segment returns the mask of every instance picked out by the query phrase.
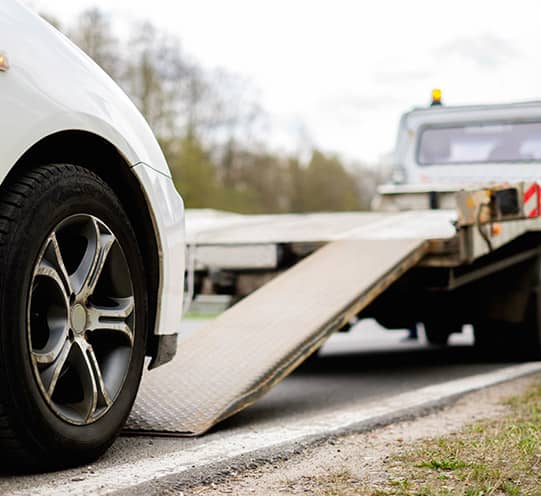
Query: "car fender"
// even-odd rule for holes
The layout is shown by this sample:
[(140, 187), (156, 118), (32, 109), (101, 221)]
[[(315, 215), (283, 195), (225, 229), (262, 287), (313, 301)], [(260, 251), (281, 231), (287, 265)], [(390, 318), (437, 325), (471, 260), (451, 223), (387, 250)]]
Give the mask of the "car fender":
[(163, 174), (171, 175), (162, 152), (148, 124), (130, 100), (103, 70), (63, 35), (16, 0), (3, 0), (0, 4), (0, 52), (8, 59), (9, 69), (0, 73), (0, 133), (4, 148), (0, 154), (0, 177), (4, 177), (16, 161), (28, 148), (41, 139), (62, 130), (84, 130), (102, 137), (114, 145), (132, 166), (137, 163), (146, 163)]
[(0, 73), (0, 182), (4, 179), (22, 156), (42, 139), (63, 131), (84, 131), (100, 137), (113, 145), (125, 159), (127, 164), (138, 179), (147, 200), (154, 224), (160, 262), (159, 305), (155, 329), (155, 334), (174, 335), (180, 326), (184, 268), (184, 210), (182, 201), (175, 189), (166, 160), (148, 124), (130, 100), (109, 76), (67, 38), (16, 0), (1, 0), (0, 5), (0, 54), (4, 55), (10, 66)]

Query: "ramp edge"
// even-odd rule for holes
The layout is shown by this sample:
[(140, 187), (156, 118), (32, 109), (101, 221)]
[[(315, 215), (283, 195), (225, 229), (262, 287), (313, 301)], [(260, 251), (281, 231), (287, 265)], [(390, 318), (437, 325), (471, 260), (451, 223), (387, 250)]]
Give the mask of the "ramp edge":
[(215, 422), (198, 432), (191, 435), (201, 435), (213, 426), (250, 406), (271, 389), (289, 375), (323, 344), (330, 336), (339, 330), (392, 284), (413, 267), (417, 265), (427, 252), (429, 244), (427, 240), (423, 240), (386, 273), (358, 298), (345, 305), (341, 313), (330, 321), (324, 324), (320, 333), (316, 335), (301, 348), (294, 351), (279, 368), (272, 372), (258, 385), (228, 406)]

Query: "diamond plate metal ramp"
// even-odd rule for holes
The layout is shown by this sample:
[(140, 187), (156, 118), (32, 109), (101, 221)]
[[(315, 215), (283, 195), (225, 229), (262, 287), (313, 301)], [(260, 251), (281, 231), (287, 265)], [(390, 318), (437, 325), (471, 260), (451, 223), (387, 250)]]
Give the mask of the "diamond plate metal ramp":
[(182, 341), (174, 361), (154, 371), (145, 373), (139, 394), (126, 427), (127, 431), (138, 432), (146, 431), (184, 435), (200, 435), (219, 422), (248, 406), (286, 376), (322, 344), (324, 340), (368, 304), (402, 274), (417, 263), (426, 251), (425, 240), (342, 240), (328, 244), (229, 309), (204, 328)]

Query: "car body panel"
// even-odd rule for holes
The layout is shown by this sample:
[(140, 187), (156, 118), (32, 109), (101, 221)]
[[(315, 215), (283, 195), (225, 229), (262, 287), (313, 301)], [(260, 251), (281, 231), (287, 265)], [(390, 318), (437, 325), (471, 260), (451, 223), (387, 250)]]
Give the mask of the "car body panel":
[[(170, 175), (166, 161), (147, 123), (126, 95), (94, 62), (58, 31), (15, 0), (3, 0), (0, 4), (0, 52), (6, 54), (11, 68), (0, 75), (0, 106), (2, 113), (0, 131), (4, 141), (12, 145), (3, 151), (1, 166), (5, 160), (10, 164), (16, 156), (41, 138), (66, 129), (84, 130), (98, 134), (117, 147), (131, 164), (145, 162), (166, 175)], [(5, 166), (0, 168), (0, 174), (4, 173)]]
[(4, 54), (9, 62), (9, 70), (0, 73), (0, 147), (0, 181), (4, 180), (11, 169), (28, 150), (42, 139), (62, 131), (84, 131), (103, 138), (117, 149), (137, 178), (145, 195), (153, 220), (160, 261), (160, 279), (155, 334), (175, 334), (180, 327), (184, 271), (184, 210), (182, 201), (175, 189), (166, 160), (148, 124), (125, 94), (95, 63), (64, 36), (16, 0), (1, 0), (0, 5), (0, 54)]
[(157, 324), (155, 334), (177, 334), (182, 314), (185, 262), (184, 249), (185, 245), (184, 206), (181, 198), (178, 194), (171, 178), (143, 164), (139, 164), (132, 168), (140, 180), (146, 195), (161, 199), (158, 201), (149, 200), (153, 206), (153, 221), (157, 226), (160, 236), (158, 243), (160, 266), (159, 304), (156, 317)]

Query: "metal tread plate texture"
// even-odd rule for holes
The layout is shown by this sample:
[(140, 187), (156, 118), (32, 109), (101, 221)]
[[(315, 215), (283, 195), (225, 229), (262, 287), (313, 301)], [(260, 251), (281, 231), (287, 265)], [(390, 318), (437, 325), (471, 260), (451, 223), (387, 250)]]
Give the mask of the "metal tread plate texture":
[(251, 404), (287, 375), (323, 343), (328, 336), (337, 330), (412, 266), (416, 265), (425, 253), (427, 244), (425, 239), (393, 239), (389, 240), (341, 240), (329, 243), (226, 311), (201, 330), (182, 340), (176, 358), (171, 363), (144, 375), (140, 391), (126, 426), (126, 431), (189, 435), (202, 434), (217, 423)]

